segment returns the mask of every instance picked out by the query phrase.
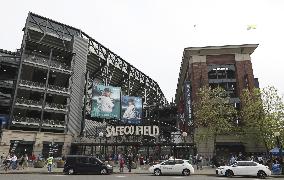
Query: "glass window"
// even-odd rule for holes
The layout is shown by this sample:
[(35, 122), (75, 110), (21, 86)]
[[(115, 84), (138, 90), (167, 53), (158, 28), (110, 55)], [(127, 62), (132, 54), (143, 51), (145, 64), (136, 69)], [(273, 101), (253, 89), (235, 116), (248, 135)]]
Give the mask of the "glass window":
[(185, 162), (182, 160), (177, 160), (176, 159), (175, 164), (183, 164)]
[(90, 163), (93, 164), (100, 164), (99, 161), (98, 161), (94, 158), (90, 158)]
[(77, 162), (82, 163), (89, 163), (89, 158), (87, 157), (78, 157)]

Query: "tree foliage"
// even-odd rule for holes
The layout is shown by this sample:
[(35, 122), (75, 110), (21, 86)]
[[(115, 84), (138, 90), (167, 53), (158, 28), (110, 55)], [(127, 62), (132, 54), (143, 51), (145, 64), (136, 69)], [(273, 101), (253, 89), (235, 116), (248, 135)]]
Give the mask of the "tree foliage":
[(229, 101), (230, 99), (226, 91), (219, 87), (213, 89), (209, 87), (204, 87), (199, 90), (197, 97), (197, 101), (193, 102), (194, 108), (194, 112), (195, 126), (200, 127), (204, 127), (205, 131), (200, 133), (198, 138), (204, 138), (206, 139), (210, 137), (214, 139), (214, 143), (215, 145), (217, 135), (229, 133), (233, 130), (236, 118), (237, 112), (233, 105)]
[(277, 89), (273, 87), (268, 87), (261, 90), (259, 89), (253, 89), (252, 91), (244, 90), (241, 96), (241, 100), (242, 106), (240, 114), (241, 116), (243, 127), (246, 131), (246, 136), (255, 136), (256, 139), (264, 143), (265, 147), (266, 147), (267, 151), (275, 146), (275, 140), (274, 133), (279, 131), (282, 136), (281, 140), (284, 140), (284, 118), (283, 120), (284, 114), (284, 105), (282, 97), (278, 93)]

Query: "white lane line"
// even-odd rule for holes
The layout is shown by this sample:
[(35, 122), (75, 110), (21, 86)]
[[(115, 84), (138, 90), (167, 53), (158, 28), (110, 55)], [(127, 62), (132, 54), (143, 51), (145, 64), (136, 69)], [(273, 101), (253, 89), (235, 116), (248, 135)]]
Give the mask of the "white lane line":
[(53, 176), (68, 176), (66, 175), (50, 175)]
[(181, 179), (185, 177), (171, 177), (177, 179)]
[(127, 176), (125, 176), (115, 176), (118, 178), (123, 178)]

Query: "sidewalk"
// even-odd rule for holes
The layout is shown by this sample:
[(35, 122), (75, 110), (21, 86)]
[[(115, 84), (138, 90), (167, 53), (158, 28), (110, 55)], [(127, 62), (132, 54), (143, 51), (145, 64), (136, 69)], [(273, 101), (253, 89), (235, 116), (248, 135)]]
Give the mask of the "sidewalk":
[[(0, 171), (0, 174), (49, 174), (46, 167), (42, 168), (30, 168), (32, 167), (18, 170), (8, 170), (7, 172), (3, 171)], [(132, 169), (131, 172), (130, 171), (129, 173), (127, 168), (124, 168), (124, 172), (122, 173), (119, 172), (119, 168), (118, 167), (114, 167), (114, 174), (150, 174), (149, 170), (148, 172), (148, 167), (142, 168), (139, 167), (135, 169)], [(205, 167), (201, 170), (196, 170), (195, 168), (195, 172), (194, 175), (214, 175), (215, 173), (215, 169), (210, 167)], [(63, 168), (53, 168), (52, 170), (52, 174), (63, 174)]]

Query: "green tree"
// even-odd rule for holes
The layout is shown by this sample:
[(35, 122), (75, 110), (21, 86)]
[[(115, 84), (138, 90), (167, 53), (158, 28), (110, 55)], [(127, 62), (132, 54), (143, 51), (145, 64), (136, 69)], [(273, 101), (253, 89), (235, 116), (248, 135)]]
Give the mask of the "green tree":
[(230, 99), (227, 92), (223, 89), (219, 87), (213, 89), (209, 87), (204, 87), (199, 90), (197, 97), (197, 101), (193, 102), (194, 108), (194, 123), (197, 128), (203, 129), (203, 131), (200, 131), (197, 136), (197, 141), (204, 140), (208, 140), (208, 138), (213, 138), (214, 142), (214, 150), (215, 152), (216, 139), (218, 135), (224, 134), (231, 133), (235, 127), (236, 122), (237, 112), (233, 105), (230, 103)]
[(256, 88), (251, 91), (247, 90), (247, 89), (242, 92), (241, 99), (242, 108), (240, 113), (244, 132), (246, 136), (254, 136), (255, 139), (258, 140), (264, 144), (267, 151), (268, 151), (275, 146), (275, 141), (274, 132), (279, 132), (282, 136), (281, 140), (284, 140), (284, 129), (283, 131), (284, 123), (284, 106), (283, 99), (278, 93), (277, 89), (274, 87), (268, 87), (261, 90)]

